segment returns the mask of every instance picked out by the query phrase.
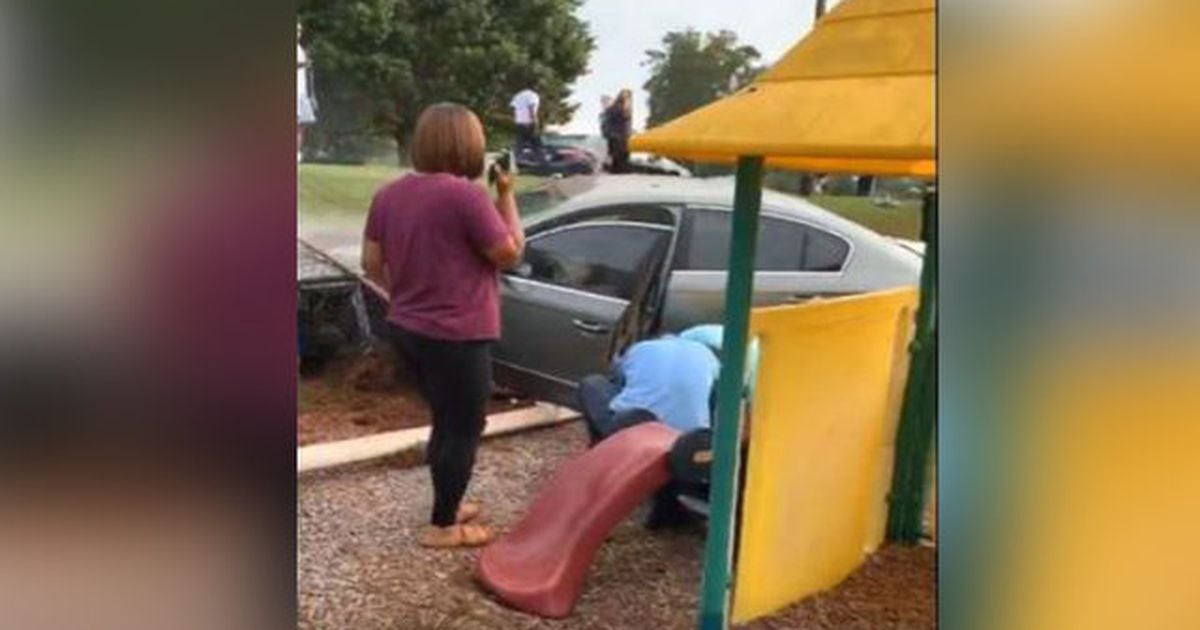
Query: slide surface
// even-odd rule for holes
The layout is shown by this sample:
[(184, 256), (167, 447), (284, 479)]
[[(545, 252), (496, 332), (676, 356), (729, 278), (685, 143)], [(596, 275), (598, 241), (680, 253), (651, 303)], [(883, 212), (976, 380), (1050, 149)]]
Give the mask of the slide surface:
[(566, 461), (534, 500), (525, 516), (512, 531), (485, 548), (479, 557), (478, 578), (484, 587), (515, 608), (546, 617), (564, 617), (570, 614), (582, 590), (587, 570), (596, 551), (611, 530), (640, 504), (670, 480), (666, 456), (680, 433), (658, 422), (648, 422), (620, 431), (589, 450)]

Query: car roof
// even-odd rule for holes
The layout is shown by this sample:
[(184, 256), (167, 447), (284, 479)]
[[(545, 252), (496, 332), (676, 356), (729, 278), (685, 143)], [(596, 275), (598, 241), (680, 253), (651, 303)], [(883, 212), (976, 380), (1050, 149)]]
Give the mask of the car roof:
[[(704, 205), (726, 210), (732, 210), (734, 187), (734, 177), (680, 177), (641, 174), (619, 175), (576, 176), (551, 180), (544, 186), (554, 190), (567, 200), (556, 209), (537, 216), (538, 221), (570, 213), (578, 209), (602, 205), (630, 203), (651, 203)], [(810, 222), (845, 233), (868, 237), (883, 238), (879, 234), (799, 197), (764, 189), (762, 201), (763, 209), (772, 213)]]

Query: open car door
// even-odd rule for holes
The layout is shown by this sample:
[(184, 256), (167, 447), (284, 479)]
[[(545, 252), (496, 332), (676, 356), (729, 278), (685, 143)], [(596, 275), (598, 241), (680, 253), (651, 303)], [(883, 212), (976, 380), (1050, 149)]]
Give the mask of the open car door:
[(503, 274), (501, 282), (503, 335), (495, 350), (496, 383), (536, 398), (576, 408), (578, 381), (588, 374), (608, 372), (611, 356), (644, 332), (648, 293), (661, 284), (664, 265), (674, 244), (674, 227), (628, 222), (598, 221), (573, 224), (532, 236), (527, 243), (525, 262), (519, 269)]

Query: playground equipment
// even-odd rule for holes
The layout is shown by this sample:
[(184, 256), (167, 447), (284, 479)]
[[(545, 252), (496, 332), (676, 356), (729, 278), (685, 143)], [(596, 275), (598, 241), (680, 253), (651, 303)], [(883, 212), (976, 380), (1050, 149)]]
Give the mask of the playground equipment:
[[(742, 405), (737, 394), (742, 384), (753, 287), (753, 269), (764, 166), (816, 172), (934, 177), (936, 173), (934, 120), (935, 72), (935, 0), (845, 0), (829, 13), (775, 65), (744, 90), (630, 139), (631, 149), (706, 162), (737, 163), (735, 207), (725, 305), (725, 336), (714, 440), (710, 523), (701, 598), (700, 628), (724, 628), (729, 620), (731, 594), (743, 602), (771, 579), (787, 578), (794, 588), (785, 594), (789, 602), (813, 592), (786, 572), (749, 583), (731, 580), (738, 477)], [(935, 356), (936, 201), (931, 190), (923, 206), (923, 233), (927, 244), (910, 366), (896, 438), (887, 529), (890, 539), (911, 543), (919, 539), (925, 475), (934, 422)], [(755, 521), (788, 509), (786, 503), (743, 510), (742, 531), (753, 530)], [(753, 478), (761, 435), (756, 429), (751, 438), (749, 478)], [(767, 612), (762, 607), (747, 605), (734, 614), (740, 621)], [(857, 395), (855, 383), (849, 380), (835, 384), (844, 396)]]
[(651, 421), (621, 431), (561, 466), (512, 532), (485, 548), (480, 555), (477, 574), (481, 583), (507, 603), (519, 609), (546, 617), (563, 617), (569, 615), (583, 588), (587, 570), (596, 551), (610, 531), (640, 503), (669, 481), (667, 455), (680, 433), (663, 424)]
[[(733, 618), (739, 621), (770, 612), (794, 600), (797, 595), (831, 587), (851, 572), (883, 539), (896, 424), (917, 292), (907, 288), (864, 295), (753, 311), (752, 331), (763, 347), (761, 376), (755, 387), (755, 407), (744, 511), (755, 515), (744, 519), (736, 577), (741, 588)], [(481, 583), (505, 602), (521, 610), (548, 617), (568, 616), (582, 590), (590, 560), (611, 529), (671, 477), (668, 458), (696, 451), (697, 434), (682, 434), (654, 421), (619, 432), (561, 466), (515, 530), (481, 552), (478, 571)]]
[(904, 385), (917, 295), (913, 287), (793, 306), (756, 309), (751, 314), (751, 333), (761, 346), (761, 361), (755, 390), (744, 488), (738, 533), (732, 620), (739, 623), (774, 612), (804, 596), (832, 587), (850, 574), (884, 539), (897, 424)]
[[(892, 540), (911, 543), (919, 538), (925, 474), (932, 438), (935, 349), (936, 199), (927, 193), (922, 216), (926, 249), (917, 314), (913, 316), (916, 294), (910, 289), (766, 310), (751, 317), (756, 242), (764, 166), (813, 172), (911, 176), (930, 179), (936, 174), (934, 139), (935, 0), (845, 0), (828, 14), (773, 67), (742, 91), (632, 138), (630, 149), (705, 162), (737, 163), (717, 415), (714, 426), (709, 521), (699, 627), (725, 628), (731, 617), (744, 622), (833, 585), (855, 568), (882, 540), (885, 529)], [(583, 523), (579, 533), (540, 529), (530, 517), (518, 527), (520, 545), (501, 546), (490, 558), (502, 557), (536, 577), (507, 576), (504, 587), (524, 598), (579, 586), (580, 558), (590, 558), (604, 524), (610, 528), (619, 511), (610, 507)], [(602, 495), (586, 492), (586, 486), (609, 478), (573, 461), (534, 505), (541, 515), (577, 489), (579, 502), (598, 497), (604, 505), (632, 505), (636, 492), (609, 487)], [(751, 327), (763, 342), (747, 464), (746, 501), (736, 523), (746, 347)], [(559, 559), (549, 551), (558, 540), (571, 542)], [(736, 530), (741, 535), (738, 567), (732, 564)], [(534, 563), (519, 557), (537, 551)], [(540, 587), (520, 592), (512, 585)]]

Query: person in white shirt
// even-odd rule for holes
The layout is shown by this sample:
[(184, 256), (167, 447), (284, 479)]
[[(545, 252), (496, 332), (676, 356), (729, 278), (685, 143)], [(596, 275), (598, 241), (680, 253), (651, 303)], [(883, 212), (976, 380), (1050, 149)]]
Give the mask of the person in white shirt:
[(297, 163), (301, 161), (305, 127), (316, 122), (316, 108), (311, 95), (309, 77), (309, 63), (307, 55), (299, 42), (302, 32), (302, 27), (298, 22), (297, 30)]
[(510, 103), (513, 109), (517, 132), (517, 145), (518, 151), (527, 148), (540, 148), (539, 121), (539, 113), (540, 97), (533, 89), (527, 88), (515, 94)]

